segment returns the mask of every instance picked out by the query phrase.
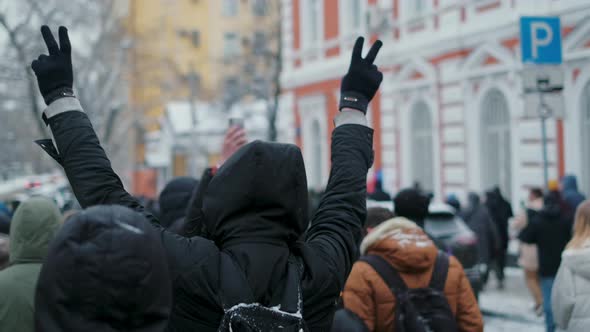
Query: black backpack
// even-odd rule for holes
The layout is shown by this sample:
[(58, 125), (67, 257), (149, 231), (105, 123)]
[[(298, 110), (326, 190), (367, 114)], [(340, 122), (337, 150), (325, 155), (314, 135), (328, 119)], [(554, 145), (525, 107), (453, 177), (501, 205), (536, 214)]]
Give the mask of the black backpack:
[(457, 332), (458, 328), (452, 311), (444, 294), (444, 287), (448, 273), (449, 259), (445, 253), (439, 251), (429, 286), (428, 288), (418, 288), (412, 289), (408, 288), (399, 274), (387, 261), (376, 255), (362, 256), (360, 260), (370, 264), (386, 283), (393, 293), (396, 299), (394, 322), (395, 332)]
[(308, 331), (302, 316), (302, 300), (300, 283), (302, 272), (302, 263), (293, 256), (289, 258), (287, 279), (285, 283), (283, 292), (275, 291), (272, 297), (271, 303), (279, 303), (275, 306), (269, 307), (255, 302), (254, 296), (241, 269), (230, 259), (222, 260), (221, 271), (225, 271), (221, 277), (221, 300), (224, 313), (218, 332), (262, 332), (271, 331), (294, 332), (304, 332)]

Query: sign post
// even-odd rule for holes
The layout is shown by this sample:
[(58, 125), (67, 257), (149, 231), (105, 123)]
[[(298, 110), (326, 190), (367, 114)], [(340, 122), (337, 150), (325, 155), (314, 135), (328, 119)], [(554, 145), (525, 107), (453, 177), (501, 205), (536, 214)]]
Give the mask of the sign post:
[(525, 94), (538, 94), (539, 98), (537, 110), (537, 115), (541, 121), (543, 166), (544, 184), (547, 185), (549, 181), (548, 169), (547, 138), (546, 120), (554, 115), (554, 109), (547, 101), (546, 94), (554, 95), (561, 92), (563, 88), (563, 78), (561, 70), (558, 66), (562, 63), (561, 34), (560, 21), (558, 17), (521, 17), (520, 22), (522, 60), (525, 66), (524, 76), (525, 86)]

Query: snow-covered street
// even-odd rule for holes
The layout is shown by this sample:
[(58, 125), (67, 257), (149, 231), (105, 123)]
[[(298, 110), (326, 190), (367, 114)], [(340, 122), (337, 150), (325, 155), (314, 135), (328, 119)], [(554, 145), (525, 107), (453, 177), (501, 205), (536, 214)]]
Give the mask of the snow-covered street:
[(480, 295), (480, 307), (484, 315), (485, 326), (484, 332), (501, 332), (520, 331), (525, 328), (527, 332), (542, 332), (545, 330), (543, 317), (537, 317), (532, 309), (532, 299), (529, 294), (525, 284), (522, 270), (515, 268), (506, 268), (505, 290), (498, 290), (496, 280), (493, 276), (490, 276), (490, 280), (486, 288)]

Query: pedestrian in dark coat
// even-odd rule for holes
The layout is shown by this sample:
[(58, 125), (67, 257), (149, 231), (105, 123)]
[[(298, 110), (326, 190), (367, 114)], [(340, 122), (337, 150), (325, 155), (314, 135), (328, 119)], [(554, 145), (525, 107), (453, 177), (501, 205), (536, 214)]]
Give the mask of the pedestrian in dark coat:
[(142, 215), (124, 207), (114, 206), (96, 206), (80, 212), (71, 218), (62, 228), (51, 245), (46, 260), (39, 276), (35, 301), (35, 324), (38, 331), (54, 332), (63, 331), (90, 331), (113, 332), (117, 331), (156, 332), (164, 331), (168, 323), (172, 305), (172, 290), (164, 251), (158, 233)]
[(584, 195), (578, 191), (577, 178), (573, 175), (565, 175), (561, 181), (561, 195), (563, 199), (567, 202), (572, 211), (576, 211), (577, 207), (586, 199)]
[(382, 202), (387, 201), (391, 201), (391, 197), (388, 193), (384, 191), (383, 187), (382, 180), (379, 176), (376, 180), (375, 185), (374, 191), (370, 194), (369, 194), (368, 198), (375, 201)]
[(496, 226), (491, 217), (485, 205), (481, 204), (480, 197), (476, 193), (472, 192), (468, 194), (468, 206), (461, 214), (461, 216), (477, 236), (478, 244), (478, 250), (479, 262), (486, 265), (487, 268), (482, 280), (484, 284), (486, 283), (490, 268), (491, 261), (495, 255), (500, 249), (502, 244), (500, 236)]
[(551, 303), (551, 296), (553, 284), (561, 262), (562, 253), (570, 239), (571, 235), (572, 215), (568, 211), (564, 211), (559, 197), (558, 193), (550, 193), (545, 197), (543, 208), (539, 211), (528, 209), (527, 212), (528, 223), (524, 230), (519, 234), (519, 239), (525, 243), (536, 244), (538, 248), (539, 269), (538, 272), (540, 277), (546, 325), (547, 332), (553, 332), (555, 329), (552, 312)]
[(198, 181), (190, 177), (178, 177), (171, 180), (163, 189), (158, 199), (160, 211), (159, 221), (163, 227), (176, 234), (180, 234), (185, 227), (185, 219), (193, 191), (198, 185)]
[(459, 214), (462, 212), (461, 205), (461, 204), (456, 194), (452, 193), (448, 195), (446, 199), (446, 203), (454, 208), (456, 213)]
[(499, 232), (501, 240), (501, 246), (499, 251), (496, 256), (495, 254), (493, 267), (496, 273), (499, 284), (499, 288), (503, 288), (504, 275), (504, 271), (506, 263), (506, 256), (509, 240), (509, 229), (508, 231), (509, 223), (508, 225), (509, 219), (513, 217), (513, 212), (511, 204), (503, 197), (499, 188), (500, 187), (496, 187), (491, 190), (486, 192), (486, 199), (485, 204)]
[[(309, 220), (307, 214), (307, 189), (305, 169), (300, 149), (295, 145), (255, 142), (248, 144), (231, 157), (210, 180), (202, 201), (202, 216), (209, 239), (199, 237), (185, 238), (168, 232), (125, 190), (119, 177), (115, 174), (87, 116), (76, 98), (69, 95), (51, 102), (48, 85), (71, 73), (71, 63), (44, 58), (42, 63), (33, 65), (41, 90), (49, 105), (44, 114), (57, 146), (46, 140), (39, 143), (63, 166), (76, 196), (83, 207), (104, 204), (119, 204), (144, 214), (157, 228), (167, 257), (174, 290), (174, 305), (169, 331), (217, 331), (227, 305), (220, 300), (232, 287), (249, 288), (256, 303), (273, 307), (292, 285), (286, 284), (286, 278), (293, 269), (301, 269), (302, 315), (310, 331), (330, 331), (336, 301), (354, 262), (358, 257), (363, 224), (366, 217), (366, 177), (373, 160), (372, 145), (373, 132), (367, 125), (365, 114), (369, 103), (379, 87), (382, 77), (373, 62), (382, 43), (378, 41), (365, 58), (361, 57), (363, 39), (359, 38), (355, 45), (349, 73), (343, 78), (339, 116), (335, 120), (331, 151), (331, 175), (317, 213)], [(59, 59), (64, 49), (58, 51), (52, 36), (48, 43)], [(70, 45), (64, 28), (60, 28), (60, 43)]]

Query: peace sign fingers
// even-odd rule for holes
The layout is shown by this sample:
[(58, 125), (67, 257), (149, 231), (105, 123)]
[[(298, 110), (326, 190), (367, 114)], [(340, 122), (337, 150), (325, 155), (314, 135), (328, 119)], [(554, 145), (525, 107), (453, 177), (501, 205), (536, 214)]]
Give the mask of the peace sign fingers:
[(41, 28), (41, 33), (48, 49), (49, 55), (55, 55), (59, 53), (59, 48), (57, 43), (50, 29), (47, 25), (43, 25)]

